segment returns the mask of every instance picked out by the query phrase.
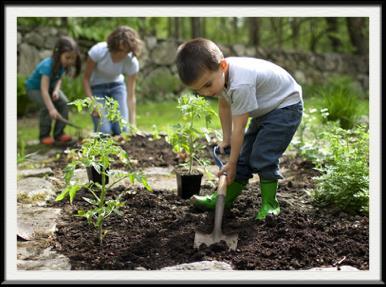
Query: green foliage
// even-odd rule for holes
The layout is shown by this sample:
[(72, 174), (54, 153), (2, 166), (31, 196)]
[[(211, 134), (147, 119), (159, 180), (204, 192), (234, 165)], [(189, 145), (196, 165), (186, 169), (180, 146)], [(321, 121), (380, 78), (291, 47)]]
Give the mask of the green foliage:
[[(65, 176), (66, 188), (57, 196), (56, 201), (60, 201), (69, 196), (70, 203), (72, 203), (78, 191), (82, 188), (86, 188), (93, 196), (93, 198), (82, 198), (92, 205), (88, 211), (78, 210), (78, 216), (84, 217), (98, 229), (99, 233), (99, 239), (101, 244), (106, 233), (102, 228), (104, 220), (114, 212), (118, 214), (120, 213), (116, 210), (124, 204), (120, 200), (121, 194), (115, 200), (106, 200), (107, 189), (106, 182), (106, 177), (116, 176), (117, 180), (109, 186), (110, 188), (123, 179), (128, 178), (132, 184), (139, 180), (149, 191), (151, 189), (143, 175), (137, 172), (129, 172), (129, 159), (127, 154), (110, 136), (98, 133), (96, 137), (86, 139), (83, 143), (82, 148), (78, 152), (72, 151), (72, 155), (78, 156), (65, 167)], [(75, 168), (79, 166), (88, 167), (92, 167), (98, 171), (102, 178), (101, 184), (93, 182), (85, 184), (85, 185), (73, 180)], [(94, 99), (87, 98), (83, 100), (77, 100), (69, 104), (76, 105), (79, 112), (85, 108), (91, 111), (100, 108), (99, 103)], [(113, 100), (107, 103), (109, 109), (108, 118), (122, 124), (117, 101)], [(117, 160), (128, 166), (124, 172), (111, 172), (110, 167), (112, 162), (116, 162)], [(101, 191), (97, 196), (98, 190)]]
[(17, 114), (18, 116), (22, 116), (26, 114), (27, 112), (32, 111), (36, 111), (38, 110), (35, 104), (28, 98), (26, 89), (25, 84), (27, 77), (23, 75), (17, 75)]
[[(188, 167), (188, 172), (192, 173), (193, 162), (195, 162), (202, 166), (204, 166), (208, 163), (198, 157), (199, 151), (203, 150), (206, 146), (201, 141), (204, 137), (209, 143), (210, 139), (210, 134), (209, 125), (214, 117), (218, 116), (205, 98), (189, 94), (184, 94), (179, 98), (177, 107), (180, 112), (180, 122), (174, 126), (174, 131), (170, 137), (169, 140), (172, 145), (175, 152), (186, 155), (188, 160), (185, 167)], [(205, 127), (197, 127), (197, 120), (202, 118), (205, 119)]]
[[(198, 32), (203, 36), (223, 44), (251, 44), (251, 24), (253, 19), (258, 19), (258, 25), (253, 28), (258, 28), (256, 35), (259, 39), (259, 47), (267, 49), (289, 49), (301, 51), (328, 52), (351, 53), (356, 50), (353, 46), (347, 26), (347, 17), (336, 17), (336, 30), (330, 30), (324, 17), (198, 17), (200, 27)], [(18, 26), (29, 29), (44, 26), (56, 27), (67, 31), (69, 35), (77, 39), (86, 39), (97, 42), (106, 40), (108, 34), (119, 25), (129, 25), (138, 31), (142, 38), (152, 35), (162, 39), (174, 37), (180, 40), (187, 40), (192, 38), (192, 17), (18, 17), (17, 22)], [(368, 41), (369, 29), (369, 19), (365, 18), (360, 31), (364, 41)], [(331, 41), (334, 37), (339, 43), (338, 47), (333, 47)]]
[(77, 99), (82, 99), (86, 96), (85, 95), (82, 82), (82, 78), (80, 77), (75, 78), (75, 79), (65, 76), (62, 81), (61, 88), (64, 93), (67, 97), (69, 101), (73, 101)]
[(26, 158), (26, 154), (25, 150), (26, 144), (24, 140), (20, 140), (18, 143), (17, 161), (18, 164), (24, 162)]
[(310, 193), (320, 205), (334, 205), (347, 212), (354, 213), (359, 212), (368, 213), (369, 201), (369, 141), (368, 132), (365, 127), (359, 126), (352, 130), (345, 130), (337, 126), (333, 126), (330, 130), (321, 133), (322, 140), (329, 144), (329, 152), (326, 157), (323, 165), (319, 165), (319, 169), (323, 175), (315, 178), (316, 184), (315, 190)]
[(141, 95), (140, 100), (151, 101), (164, 101), (170, 99), (176, 99), (176, 95), (180, 90), (182, 86), (181, 82), (178, 78), (178, 76), (172, 74), (169, 69), (165, 68), (158, 68), (151, 72), (146, 76), (140, 77), (138, 81), (138, 85), (137, 89), (139, 94)]
[(351, 86), (352, 81), (348, 78), (340, 77), (334, 80), (330, 80), (323, 89), (319, 92), (319, 96), (323, 99), (322, 105), (328, 110), (328, 115), (325, 120), (334, 121), (339, 121), (341, 127), (345, 129), (351, 129), (355, 124), (358, 120), (360, 101), (358, 91)]

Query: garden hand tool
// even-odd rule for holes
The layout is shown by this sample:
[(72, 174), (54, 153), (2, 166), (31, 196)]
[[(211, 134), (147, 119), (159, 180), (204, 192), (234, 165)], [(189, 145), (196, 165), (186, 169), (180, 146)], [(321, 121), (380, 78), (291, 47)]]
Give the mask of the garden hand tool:
[[(222, 174), (219, 179), (219, 183), (217, 193), (217, 198), (215, 210), (215, 215), (214, 228), (212, 234), (207, 234), (199, 232), (195, 232), (194, 247), (198, 249), (202, 243), (208, 246), (218, 242), (225, 241), (230, 250), (235, 250), (237, 246), (238, 238), (237, 234), (226, 235), (222, 233), (222, 222), (224, 210), (224, 206), (227, 187), (226, 178), (226, 174)], [(213, 154), (216, 163), (221, 170), (224, 164), (221, 161), (217, 156), (218, 145), (214, 147)]]
[(77, 129), (81, 129), (81, 127), (72, 123), (73, 122), (69, 122), (67, 119), (63, 118), (59, 113), (59, 115), (57, 119), (64, 123)]

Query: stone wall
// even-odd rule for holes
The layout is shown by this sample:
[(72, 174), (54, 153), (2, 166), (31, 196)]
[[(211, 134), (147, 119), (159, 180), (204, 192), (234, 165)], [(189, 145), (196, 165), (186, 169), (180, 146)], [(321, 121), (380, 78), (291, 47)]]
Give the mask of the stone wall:
[[(340, 75), (349, 75), (366, 91), (368, 90), (369, 80), (369, 68), (368, 57), (333, 53), (319, 54), (299, 52), (293, 52), (262, 49), (237, 44), (230, 46), (221, 46), (225, 56), (246, 56), (262, 58), (271, 61), (280, 65), (289, 71), (297, 80), (301, 84), (315, 84), (325, 82), (328, 78)], [(180, 43), (174, 40), (162, 40), (152, 37), (144, 38), (145, 46), (145, 50), (140, 58), (141, 72), (139, 75), (139, 80), (141, 88), (141, 93), (146, 94), (156, 93), (162, 96), (172, 93), (177, 93), (184, 88), (177, 77), (174, 62), (177, 47)], [(28, 75), (39, 61), (44, 58), (51, 55), (57, 37), (66, 33), (55, 28), (43, 27), (39, 27), (32, 31), (19, 28), (17, 36), (18, 70), (18, 74), (24, 75)], [(91, 41), (79, 39), (78, 42), (80, 46), (83, 60), (85, 59), (88, 49), (95, 43)]]

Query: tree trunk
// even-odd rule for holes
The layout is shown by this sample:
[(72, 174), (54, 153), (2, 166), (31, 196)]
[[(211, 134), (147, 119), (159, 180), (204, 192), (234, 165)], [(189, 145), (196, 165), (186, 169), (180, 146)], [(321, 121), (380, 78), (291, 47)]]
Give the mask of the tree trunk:
[(178, 40), (181, 38), (181, 32), (180, 25), (181, 23), (180, 18), (176, 17), (173, 18), (174, 26), (174, 38)]
[(365, 24), (366, 18), (348, 17), (347, 20), (347, 26), (350, 37), (351, 42), (355, 49), (355, 53), (360, 55), (364, 55), (368, 53), (368, 41), (364, 35), (365, 31)]
[(294, 50), (297, 50), (299, 46), (300, 38), (300, 29), (301, 21), (299, 18), (295, 17), (289, 19), (291, 28), (291, 32), (292, 44)]
[(248, 23), (249, 21), (249, 44), (255, 47), (258, 47), (260, 44), (260, 19), (256, 17), (250, 17)]
[(325, 18), (327, 25), (327, 35), (330, 41), (332, 49), (335, 52), (339, 52), (340, 49), (342, 45), (341, 41), (338, 36), (339, 35), (338, 20), (337, 18), (333, 17), (327, 17)]
[(196, 38), (201, 36), (201, 31), (200, 18), (198, 17), (191, 17), (191, 26), (192, 38)]

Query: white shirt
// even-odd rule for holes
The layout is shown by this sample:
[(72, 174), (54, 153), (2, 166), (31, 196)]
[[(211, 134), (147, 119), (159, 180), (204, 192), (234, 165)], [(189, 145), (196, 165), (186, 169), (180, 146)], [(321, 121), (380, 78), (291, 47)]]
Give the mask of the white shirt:
[(268, 61), (260, 59), (244, 57), (229, 57), (225, 59), (229, 63), (228, 86), (222, 95), (231, 105), (232, 115), (240, 115), (248, 112), (251, 117), (260, 117), (275, 109), (282, 108), (302, 101), (302, 88), (288, 72), (281, 67)]
[(137, 58), (130, 53), (128, 54), (126, 58), (119, 62), (114, 63), (111, 58), (111, 54), (108, 49), (106, 42), (102, 42), (95, 45), (89, 50), (88, 55), (96, 64), (95, 68), (92, 73), (90, 80), (91, 86), (99, 84), (115, 82), (123, 82), (124, 78), (123, 74), (130, 75), (136, 74), (139, 70), (139, 64)]

